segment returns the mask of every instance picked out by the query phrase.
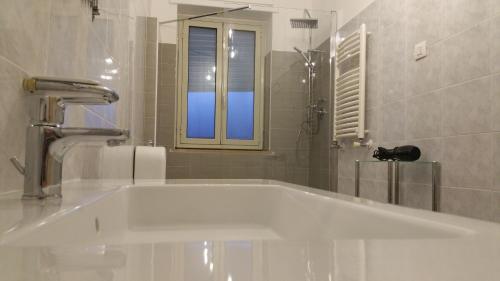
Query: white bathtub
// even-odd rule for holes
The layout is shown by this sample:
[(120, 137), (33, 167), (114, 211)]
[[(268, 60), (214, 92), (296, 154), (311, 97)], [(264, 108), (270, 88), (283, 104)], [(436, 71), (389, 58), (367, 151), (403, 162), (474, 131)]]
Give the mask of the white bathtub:
[[(463, 278), (483, 274), (483, 280), (500, 280), (499, 270), (491, 260), (500, 258), (500, 227), (495, 224), (441, 214), (398, 207), (274, 181), (243, 180), (239, 181), (218, 181), (186, 180), (112, 187), (90, 188), (88, 183), (80, 183), (65, 187), (63, 203), (47, 202), (23, 203), (5, 198), (0, 203), (10, 201), (12, 210), (20, 207), (19, 221), (6, 227), (0, 219), (0, 229), (4, 230), (0, 238), (0, 266), (23, 253), (17, 262), (24, 268), (34, 268), (38, 280), (88, 280), (106, 272), (104, 280), (219, 280), (230, 281), (253, 280), (473, 280)], [(25, 276), (26, 272), (9, 268), (14, 276)], [(45, 266), (52, 269), (54, 276), (43, 274)], [(457, 262), (467, 262), (468, 266), (451, 268)], [(421, 271), (426, 268), (437, 272)], [(471, 250), (477, 254), (469, 256)]]

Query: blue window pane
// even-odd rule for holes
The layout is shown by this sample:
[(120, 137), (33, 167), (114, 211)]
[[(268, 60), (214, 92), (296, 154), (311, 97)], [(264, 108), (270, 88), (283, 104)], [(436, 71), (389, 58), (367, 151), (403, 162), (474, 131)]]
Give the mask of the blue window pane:
[(213, 139), (215, 135), (215, 92), (188, 92), (188, 96), (187, 137), (190, 138), (204, 138)]
[(228, 55), (229, 59), (228, 68), (228, 94), (226, 139), (250, 140), (254, 139), (254, 106), (255, 62), (255, 48), (256, 38), (255, 32), (251, 31), (230, 30), (229, 34)]
[(215, 139), (215, 109), (216, 105), (215, 100), (216, 92), (215, 83), (216, 79), (217, 29), (213, 28), (195, 27), (189, 27), (188, 57), (188, 77), (187, 110), (187, 138), (194, 138)]
[(229, 92), (228, 95), (227, 128), (227, 138), (232, 139), (249, 140), (253, 140), (254, 124), (254, 92)]

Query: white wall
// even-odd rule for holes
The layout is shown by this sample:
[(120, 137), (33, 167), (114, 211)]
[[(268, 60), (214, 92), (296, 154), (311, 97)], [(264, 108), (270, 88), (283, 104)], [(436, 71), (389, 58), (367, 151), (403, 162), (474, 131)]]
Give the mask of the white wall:
[[(314, 17), (320, 18), (320, 29), (313, 31), (314, 45), (324, 41), (329, 33), (330, 23), (330, 16), (328, 12), (318, 11), (314, 11), (322, 8), (318, 5), (313, 8), (313, 0), (249, 0), (245, 2), (253, 5), (253, 10), (266, 11), (272, 14), (272, 22), (268, 26), (272, 31), (272, 49), (282, 51), (293, 51), (294, 45), (305, 50), (308, 46), (308, 33), (306, 29), (292, 29), (290, 25), (290, 18), (300, 18), (304, 17), (304, 9), (309, 9)], [(176, 3), (194, 4), (204, 6), (232, 7), (244, 5), (243, 2), (238, 4), (230, 4), (226, 2), (214, 0), (202, 0), (198, 1), (186, 0), (152, 0), (151, 7), (151, 16), (157, 17), (159, 21), (168, 20), (177, 18), (177, 4), (171, 4)], [(176, 43), (177, 26), (174, 22), (169, 24), (161, 25), (159, 29), (159, 42), (164, 43)]]
[[(292, 29), (289, 20), (295, 17), (299, 18), (304, 16), (303, 9), (309, 9), (314, 17), (319, 18), (319, 29), (313, 31), (313, 47), (327, 39), (330, 32), (331, 18), (329, 11), (334, 10), (338, 11), (338, 22), (339, 28), (375, 0), (247, 0), (245, 3), (254, 4), (255, 9), (272, 11), (272, 49), (282, 51), (293, 51), (294, 45), (305, 50), (308, 46), (308, 32), (304, 29)], [(151, 16), (158, 18), (158, 22), (177, 18), (177, 4), (171, 3), (178, 3), (193, 4), (205, 6), (234, 7), (235, 5), (228, 2), (213, 0), (201, 0), (197, 1), (189, 0), (151, 0)], [(175, 22), (159, 26), (159, 42), (164, 43), (176, 43), (177, 33), (177, 26)], [(243, 5), (243, 1), (241, 3), (235, 6)]]
[[(159, 22), (178, 18), (177, 17), (177, 5), (170, 3), (170, 0), (151, 0), (151, 16), (157, 18)], [(158, 32), (158, 41), (161, 43), (167, 43), (174, 44), (176, 43), (177, 25), (176, 23), (169, 23), (167, 24), (159, 25)]]
[(370, 4), (375, 1), (373, 0), (316, 0), (321, 3), (322, 8), (328, 10), (334, 10), (338, 12), (338, 20), (339, 27), (341, 27), (360, 12)]

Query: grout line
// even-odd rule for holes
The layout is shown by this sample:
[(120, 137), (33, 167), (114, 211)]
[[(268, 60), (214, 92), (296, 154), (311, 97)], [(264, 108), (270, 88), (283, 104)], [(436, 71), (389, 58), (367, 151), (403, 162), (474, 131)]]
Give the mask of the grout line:
[(51, 39), (50, 41), (51, 35), (51, 31), (53, 12), (53, 0), (50, 0), (49, 5), (49, 16), (47, 30), (47, 35), (46, 39), (47, 39), (45, 51), (44, 64), (43, 68), (46, 75), (47, 72), (48, 74), (49, 62), (49, 54)]
[(10, 60), (2, 55), (0, 55), (0, 60), (2, 60), (6, 62), (8, 64), (18, 69), (18, 71), (22, 72), (24, 74), (29, 76), (30, 75), (28, 71), (23, 68), (19, 65)]
[(476, 81), (488, 78), (492, 78), (500, 74), (500, 71), (496, 71), (485, 75), (483, 76), (473, 78), (466, 80), (453, 84), (451, 84), (430, 90), (416, 94), (410, 95), (405, 95), (401, 98), (400, 99), (391, 101), (387, 103), (383, 103), (376, 105), (370, 106), (369, 109), (372, 110), (380, 109), (382, 107), (389, 105), (409, 99), (416, 97), (421, 96), (427, 95), (433, 93), (447, 89), (465, 85), (465, 84)]
[(428, 46), (433, 46), (443, 42), (463, 34), (491, 20), (491, 21), (497, 18), (498, 17), (500, 17), (500, 13), (499, 13), (492, 16), (486, 18), (469, 27), (458, 32), (450, 35), (444, 38), (442, 38), (438, 40), (430, 45)]
[(487, 188), (468, 187), (464, 187), (450, 186), (441, 185), (441, 188), (454, 189), (460, 189), (472, 191), (476, 191), (487, 192), (500, 194), (500, 191), (498, 190)]
[(117, 124), (114, 123), (109, 120), (106, 119), (106, 118), (95, 111), (91, 109), (84, 105), (81, 105), (83, 109), (89, 112), (103, 121), (109, 125), (114, 128), (119, 128)]

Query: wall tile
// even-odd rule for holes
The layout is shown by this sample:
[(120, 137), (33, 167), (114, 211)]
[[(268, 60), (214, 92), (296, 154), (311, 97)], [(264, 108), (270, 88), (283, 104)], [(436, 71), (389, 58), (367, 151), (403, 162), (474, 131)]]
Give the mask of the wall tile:
[(429, 94), (416, 96), (407, 99), (406, 104), (406, 136), (408, 139), (423, 138), (437, 137), (441, 135), (440, 126), (442, 116), (441, 95), (438, 93), (431, 93)]
[(361, 24), (365, 21), (360, 20), (360, 18), (359, 14), (353, 18), (349, 21), (339, 28), (338, 33), (338, 38), (342, 40), (354, 32), (359, 29), (360, 24)]
[(157, 145), (160, 146), (165, 146), (169, 148), (174, 148), (174, 142), (175, 128), (173, 127), (158, 127), (157, 130)]
[(494, 75), (490, 77), (490, 82), (491, 102), (491, 129), (495, 131), (500, 131), (500, 78), (500, 74), (496, 75)]
[(500, 191), (500, 133), (497, 133), (493, 134), (492, 160), (493, 174), (492, 172), (493, 178), (492, 189), (495, 190)]
[(359, 148), (347, 149), (341, 149), (338, 156), (339, 158), (339, 163), (341, 163), (338, 168), (339, 170), (339, 177), (346, 177), (354, 178), (354, 166), (355, 160), (365, 160), (370, 159), (370, 150), (364, 147), (357, 147)]
[(381, 139), (380, 133), (381, 129), (381, 121), (380, 119), (382, 114), (381, 113), (378, 109), (379, 108), (371, 108), (366, 110), (366, 119), (365, 117), (366, 130), (368, 130), (368, 137), (376, 143)]
[(407, 14), (406, 23), (406, 41), (408, 45), (408, 50), (412, 49), (415, 44), (425, 40), (430, 45), (441, 39), (440, 32), (442, 30), (444, 5), (445, 1), (441, 0), (406, 0), (407, 7), (406, 10)]
[(173, 167), (169, 166), (168, 168), (167, 166), (166, 177), (168, 179), (189, 179), (190, 177), (190, 170), (189, 166), (177, 167)]
[(154, 140), (155, 137), (154, 118), (146, 118), (145, 116), (144, 120), (143, 129), (143, 138), (144, 144), (148, 144), (149, 142)]
[(428, 56), (415, 62), (413, 55), (413, 45), (407, 46), (407, 51), (406, 56), (407, 58), (405, 72), (406, 70), (406, 94), (409, 96), (426, 93), (438, 89), (441, 84), (440, 78), (441, 72), (443, 55), (442, 57), (443, 43), (437, 43), (437, 44), (428, 46)]
[(338, 180), (338, 192), (340, 193), (349, 195), (354, 196), (354, 180), (353, 178), (349, 178), (339, 177)]
[(492, 137), (488, 134), (481, 134), (479, 135), (468, 135), (444, 138), (443, 141), (442, 182), (443, 186), (454, 187), (487, 188), (490, 188), (492, 183), (492, 148)]
[[(83, 17), (76, 15), (66, 14), (56, 10), (53, 14), (50, 20), (50, 30), (48, 46), (47, 63), (46, 68), (49, 75), (72, 77), (81, 77), (88, 69), (88, 73), (87, 77), (94, 79), (100, 79), (100, 73), (97, 73), (97, 68), (103, 66), (105, 55), (105, 51), (102, 47), (102, 41), (98, 40), (92, 40), (93, 33), (89, 33), (89, 28)], [(92, 39), (88, 42), (87, 43), (87, 39)]]
[(0, 55), (21, 67), (30, 73), (40, 74), (45, 70), (49, 39), (50, 7), (46, 2), (38, 1), (23, 0), (21, 1), (7, 1), (0, 11), (0, 32), (2, 40), (0, 40)]
[(382, 202), (387, 202), (388, 198), (388, 185), (386, 181), (368, 180), (360, 180), (360, 197), (377, 201)]
[(4, 134), (0, 141), (0, 192), (22, 188), (23, 178), (13, 167), (8, 159), (14, 155), (22, 162), (24, 162), (24, 156), (25, 132), (29, 118), (27, 110), (28, 106), (24, 92), (21, 87), (21, 81), (26, 75), (23, 71), (13, 64), (0, 56), (0, 87), (3, 93), (0, 97), (0, 129)]
[(455, 34), (473, 26), (474, 25), (491, 16), (492, 11), (488, 0), (444, 0), (444, 14), (442, 34), (445, 37)]
[(380, 78), (380, 95), (384, 104), (394, 102), (404, 97), (405, 83), (406, 83), (404, 75), (398, 75), (401, 73), (405, 73), (405, 43), (404, 32), (405, 24), (392, 24), (390, 25), (383, 25), (381, 34), (383, 34), (381, 52), (381, 70), (383, 74)]
[[(500, 71), (500, 18), (500, 14), (490, 21), (490, 28), (488, 46), (490, 46), (489, 52), (490, 52), (489, 62), (490, 64), (490, 73), (496, 73)], [(500, 1), (496, 1), (494, 2), (499, 3)], [(496, 4), (499, 6), (500, 8), (500, 4)]]
[(495, 0), (490, 0), (491, 4), (491, 11), (492, 15), (497, 15), (497, 17), (500, 13), (500, 2)]
[(400, 204), (404, 206), (421, 209), (432, 210), (432, 190), (431, 186), (427, 184), (422, 184), (404, 183), (400, 185)]
[(461, 82), (489, 74), (489, 48), (488, 44), (479, 44), (476, 42), (487, 42), (490, 30), (490, 22), (484, 22), (464, 32), (443, 41), (443, 51), (442, 49), (443, 58), (441, 72), (442, 85), (444, 86)]
[(492, 194), (493, 216), (492, 220), (496, 222), (500, 223), (500, 194), (499, 192), (495, 192)]
[(388, 141), (394, 141), (401, 140), (405, 138), (406, 105), (403, 101), (398, 101), (386, 105), (383, 107), (382, 120), (382, 140), (387, 142)]
[(271, 92), (271, 112), (278, 109), (287, 110), (303, 110), (307, 101), (307, 95), (301, 86), (299, 89), (287, 90), (276, 89), (273, 85)]
[(384, 26), (395, 25), (393, 24), (400, 25), (406, 23), (406, 0), (392, 1), (394, 0), (380, 0), (380, 1), (375, 1), (376, 4), (378, 2), (379, 9), (379, 20), (381, 25)]
[(174, 103), (176, 102), (176, 98), (175, 85), (163, 85), (159, 84), (158, 86), (157, 95), (158, 101), (158, 105), (165, 104)]
[(494, 216), (494, 203), (495, 197), (493, 192), (470, 189), (456, 188), (451, 188), (443, 187), (441, 197), (442, 198), (441, 207), (442, 212), (449, 213), (486, 220), (492, 220)]
[(158, 105), (158, 109), (157, 124), (158, 127), (174, 127), (175, 125), (175, 117), (176, 113), (175, 109), (175, 105), (171, 103), (167, 104), (162, 104)]
[(298, 145), (308, 147), (309, 140), (305, 134), (299, 139), (297, 139), (298, 133), (297, 129), (271, 129), (271, 148), (290, 149), (295, 149)]
[(300, 111), (296, 110), (285, 110), (277, 109), (273, 110), (271, 123), (270, 125), (271, 129), (294, 129), (300, 126), (307, 118), (307, 111), (305, 110)]
[(441, 109), (442, 113), (442, 132), (443, 136), (461, 134), (486, 132), (490, 130), (491, 126), (491, 122), (490, 118), (491, 114), (490, 78), (483, 78), (475, 80), (453, 87), (447, 88), (441, 91), (442, 99)]

